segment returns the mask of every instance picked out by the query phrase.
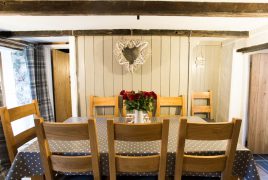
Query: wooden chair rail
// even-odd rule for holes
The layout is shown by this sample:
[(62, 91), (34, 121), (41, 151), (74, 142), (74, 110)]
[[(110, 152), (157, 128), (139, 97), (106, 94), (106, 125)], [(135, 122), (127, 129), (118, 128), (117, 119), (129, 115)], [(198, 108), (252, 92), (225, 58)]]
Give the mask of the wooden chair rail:
[(65, 172), (87, 172), (92, 171), (92, 156), (65, 156), (55, 155), (51, 155), (50, 160), (51, 158), (52, 168), (54, 171)]
[[(201, 114), (205, 113), (209, 119), (212, 119), (213, 108), (212, 105), (213, 105), (212, 100), (212, 92), (210, 91), (206, 92), (193, 92), (191, 98), (191, 115), (194, 116), (196, 114)], [(199, 105), (195, 104), (196, 99), (197, 100), (206, 100), (207, 104), (205, 105)]]
[(27, 142), (31, 140), (36, 137), (36, 131), (35, 127), (28, 129), (25, 131), (19, 134), (14, 137), (16, 147), (18, 148)]
[[(123, 127), (123, 124), (114, 123), (113, 120), (108, 120), (107, 123), (108, 148), (109, 150), (109, 162), (110, 180), (116, 180), (116, 172), (145, 172), (158, 171), (158, 180), (165, 180), (166, 167), (167, 151), (168, 140), (169, 124), (169, 120), (165, 119), (164, 118), (163, 123), (149, 124), (138, 124), (134, 125), (126, 124)], [(149, 140), (155, 140), (156, 138), (161, 140), (161, 150), (159, 155), (146, 156), (132, 157), (125, 157), (116, 155), (115, 146), (115, 142), (116, 136), (126, 141), (132, 140), (135, 141), (144, 141), (144, 139)], [(130, 139), (132, 138), (124, 138), (120, 136), (122, 136), (129, 137), (133, 136), (133, 133), (135, 133), (137, 137)], [(125, 133), (120, 133), (119, 137), (116, 131), (120, 131)], [(159, 135), (155, 135), (158, 131)], [(148, 134), (152, 133), (153, 136)], [(136, 131), (142, 131), (140, 132), (134, 132)], [(161, 126), (161, 130), (159, 129)], [(114, 127), (119, 126), (116, 128)]]
[(36, 107), (34, 103), (29, 104), (25, 105), (24, 105), (17, 107), (9, 109), (8, 108), (10, 120), (11, 122), (22, 118), (25, 117), (29, 116), (30, 115), (36, 114), (37, 110), (36, 111)]
[(162, 116), (161, 113), (161, 107), (181, 107), (181, 110), (180, 115), (185, 116), (186, 116), (187, 113), (186, 106), (187, 108), (186, 103), (184, 96), (172, 97), (167, 97), (157, 96), (157, 104), (156, 115), (159, 116), (157, 117)]
[(122, 156), (116, 155), (115, 158), (117, 172), (154, 172), (159, 170), (160, 155), (145, 156), (139, 157)]
[[(87, 140), (89, 139), (88, 128), (88, 124), (86, 123), (72, 123), (68, 124), (64, 123), (45, 123), (47, 122), (43, 123), (44, 129), (46, 136), (46, 138), (56, 140), (72, 141), (79, 140)], [(65, 133), (68, 132), (68, 135)]]
[(225, 168), (227, 158), (226, 155), (210, 156), (198, 156), (184, 155), (183, 160), (183, 171), (198, 172), (220, 172), (224, 170)]
[[(95, 115), (95, 108), (98, 107), (114, 107), (114, 116), (118, 116), (118, 96), (110, 97), (100, 97), (90, 96), (89, 101), (89, 116), (97, 116), (99, 115)], [(107, 117), (106, 115), (105, 117)]]
[(12, 163), (17, 153), (17, 148), (24, 144), (25, 143), (36, 137), (36, 135), (35, 128), (31, 128), (17, 135), (14, 135), (12, 128), (11, 122), (15, 121), (22, 118), (32, 115), (40, 116), (39, 108), (38, 106), (38, 102), (35, 100), (33, 100), (32, 103), (9, 109), (5, 107), (2, 108), (2, 110), (3, 114), (1, 119), (3, 127), (5, 137), (8, 151), (10, 160)]
[[(228, 180), (233, 179), (232, 172), (235, 153), (241, 124), (241, 119), (235, 119), (231, 122), (225, 123), (211, 123), (213, 124), (205, 123), (187, 123), (187, 119), (181, 118), (179, 124), (177, 152), (176, 154), (175, 177), (176, 180), (181, 180), (182, 174), (183, 171), (202, 172), (221, 172), (222, 174), (221, 180)], [(186, 139), (201, 140), (219, 140), (228, 139), (227, 147), (224, 155), (208, 156), (193, 156), (184, 154), (185, 141)]]
[(187, 123), (187, 130), (185, 138), (187, 139), (198, 140), (223, 140), (230, 139), (232, 138), (233, 124), (234, 123), (206, 123), (208, 124), (202, 123)]
[(210, 93), (212, 92), (209, 91), (207, 92), (196, 92), (192, 93), (192, 98), (197, 99), (210, 99)]
[(182, 106), (183, 104), (183, 102), (182, 98), (174, 97), (160, 97), (159, 102), (161, 107), (162, 106)]
[(115, 131), (114, 138), (115, 140), (130, 141), (150, 141), (159, 140), (163, 137), (161, 137), (162, 127), (162, 123), (144, 124), (132, 124), (118, 123), (114, 123), (114, 127)]
[(194, 105), (196, 106), (192, 106), (192, 112), (195, 113), (210, 113), (212, 111), (212, 107), (210, 106), (204, 106)]
[[(87, 172), (93, 170), (94, 179), (99, 180), (101, 179), (100, 172), (99, 159), (99, 155), (97, 139), (96, 125), (96, 121), (92, 119), (88, 119), (88, 123), (72, 123), (68, 124), (62, 123), (44, 123), (42, 118), (36, 118), (35, 121), (35, 125), (37, 130), (37, 134), (41, 157), (45, 173), (46, 180), (54, 180), (54, 171), (69, 172)], [(91, 155), (87, 156), (67, 156), (53, 155), (49, 148), (48, 139), (52, 139), (73, 141), (74, 140), (83, 140), (88, 139), (90, 142)]]
[(114, 97), (94, 97), (94, 106), (115, 106), (117, 103), (115, 101), (116, 98)]

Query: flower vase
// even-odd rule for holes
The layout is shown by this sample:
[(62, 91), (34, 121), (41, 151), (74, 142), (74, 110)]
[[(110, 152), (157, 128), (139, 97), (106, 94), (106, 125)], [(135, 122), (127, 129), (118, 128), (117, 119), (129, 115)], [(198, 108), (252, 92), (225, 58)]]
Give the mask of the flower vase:
[(143, 111), (135, 110), (134, 111), (134, 123), (144, 123), (144, 118)]

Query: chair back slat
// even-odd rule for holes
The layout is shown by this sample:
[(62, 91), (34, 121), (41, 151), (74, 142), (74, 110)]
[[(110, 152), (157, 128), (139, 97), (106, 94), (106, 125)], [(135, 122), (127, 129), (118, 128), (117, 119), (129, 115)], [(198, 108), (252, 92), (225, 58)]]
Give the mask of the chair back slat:
[(98, 107), (114, 107), (114, 116), (118, 116), (118, 96), (110, 97), (100, 97), (90, 96), (89, 101), (89, 114), (90, 118), (92, 116), (97, 116), (97, 114), (95, 112), (95, 108)]
[(150, 141), (159, 140), (163, 137), (161, 137), (162, 127), (162, 123), (144, 124), (131, 124), (119, 123), (115, 123), (114, 126), (115, 131), (114, 138), (115, 140), (130, 141)]
[(159, 96), (160, 98), (159, 97), (160, 106), (170, 106), (168, 107), (177, 106), (182, 106), (183, 104), (183, 102), (182, 97), (163, 97)]
[(14, 135), (11, 124), (12, 122), (31, 115), (38, 116), (40, 116), (39, 108), (38, 106), (38, 102), (35, 100), (33, 100), (32, 103), (9, 109), (5, 107), (1, 108), (3, 109), (2, 123), (8, 151), (10, 160), (12, 163), (17, 153), (17, 149), (22, 145), (34, 138), (36, 137), (36, 134), (34, 128), (28, 129), (24, 131), (17, 135)]
[(60, 172), (77, 172), (79, 173), (92, 171), (92, 157), (90, 156), (65, 156), (55, 155), (51, 155), (52, 170)]
[(201, 105), (203, 106), (194, 106), (192, 107), (192, 111), (195, 113), (204, 113), (211, 112), (211, 106), (205, 106)]
[(184, 96), (172, 97), (167, 97), (157, 96), (157, 105), (156, 114), (157, 116), (161, 116), (161, 107), (181, 107), (181, 110), (180, 115), (185, 116), (186, 116), (187, 112), (186, 111), (186, 102)]
[(115, 161), (116, 159), (116, 168), (118, 172), (131, 172), (135, 173), (142, 172), (155, 172), (159, 170), (160, 156), (158, 155), (148, 156), (142, 157), (138, 157), (118, 156), (117, 154)]
[[(175, 176), (175, 180), (181, 180), (182, 173), (183, 171), (200, 172), (222, 172), (222, 180), (228, 180), (233, 178), (232, 173), (234, 158), (235, 153), (238, 140), (241, 123), (241, 119), (235, 119), (231, 122), (223, 123), (187, 123), (187, 119), (180, 119), (179, 128), (177, 151), (176, 155)], [(227, 146), (225, 154), (221, 155), (209, 156), (205, 156), (184, 154), (185, 141), (186, 139), (197, 140), (228, 140)]]
[(17, 107), (9, 109), (8, 108), (10, 120), (11, 122), (22, 118), (25, 117), (29, 116), (30, 115), (36, 114), (37, 111), (34, 103), (29, 104), (25, 105), (24, 105)]
[(210, 91), (206, 92), (195, 92), (192, 94), (192, 98), (197, 99), (210, 99), (211, 93)]
[[(114, 123), (113, 120), (108, 120), (107, 123), (108, 147), (109, 151), (109, 164), (110, 180), (116, 180), (116, 172), (153, 172), (158, 171), (158, 180), (164, 180), (166, 171), (167, 150), (168, 140), (169, 124), (169, 120), (164, 119), (162, 123), (142, 124), (130, 124)], [(130, 141), (148, 141), (161, 140), (161, 146), (160, 153), (155, 155), (130, 157), (129, 156), (117, 155), (115, 149), (115, 140)]]
[(36, 137), (36, 132), (35, 127), (31, 127), (33, 128), (27, 129), (27, 130), (22, 132), (14, 137), (15, 143), (17, 148), (18, 147), (22, 146), (22, 145)]
[(196, 172), (221, 172), (225, 169), (227, 157), (226, 155), (210, 156), (198, 156), (184, 155), (183, 160), (183, 171)]
[[(73, 123), (44, 123), (42, 118), (36, 118), (35, 123), (40, 150), (41, 157), (45, 173), (46, 180), (54, 180), (54, 171), (65, 172), (77, 172), (75, 173), (88, 172), (93, 170), (94, 179), (98, 180), (101, 178), (100, 176), (99, 155), (97, 139), (96, 124), (95, 120), (91, 119), (88, 120), (88, 123)], [(54, 155), (50, 150), (48, 141), (49, 139), (56, 140), (72, 141), (81, 140), (89, 140), (90, 142), (91, 155), (72, 156), (58, 155)]]
[(206, 123), (208, 124), (202, 123), (187, 123), (187, 128), (186, 139), (197, 140), (221, 140), (232, 139), (233, 125), (232, 123)]
[(47, 139), (58, 140), (70, 141), (81, 140), (87, 140), (89, 139), (88, 128), (88, 124), (86, 123), (72, 123), (68, 124), (64, 123), (45, 123), (47, 122), (43, 123), (45, 134)]
[(94, 106), (115, 106), (116, 104), (116, 100), (115, 102), (116, 97), (94, 97)]

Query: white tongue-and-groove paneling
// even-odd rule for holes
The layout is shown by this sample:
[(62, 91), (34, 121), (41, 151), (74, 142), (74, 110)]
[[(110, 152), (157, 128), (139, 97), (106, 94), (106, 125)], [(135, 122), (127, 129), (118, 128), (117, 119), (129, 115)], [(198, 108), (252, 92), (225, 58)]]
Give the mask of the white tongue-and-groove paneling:
[[(88, 114), (89, 98), (90, 95), (101, 96), (111, 96), (118, 95), (122, 89), (129, 90), (138, 90), (153, 91), (162, 96), (176, 96), (183, 95), (187, 96), (188, 76), (188, 37), (160, 36), (134, 36), (130, 37), (114, 36), (79, 36), (77, 39), (77, 63), (79, 107), (80, 116), (85, 116)], [(132, 74), (127, 72), (125, 68), (119, 65), (114, 55), (114, 50), (117, 42), (123, 38), (132, 39), (139, 39), (149, 41), (149, 56), (147, 56), (145, 64)], [(205, 51), (205, 55), (207, 62), (205, 71), (189, 72), (192, 73), (190, 81), (194, 81), (192, 85), (193, 89), (198, 91), (210, 89), (217, 92), (218, 80), (217, 82), (218, 72), (219, 54), (221, 46), (201, 46)], [(176, 108), (163, 108), (161, 111), (166, 114), (175, 114)], [(106, 114), (114, 113), (112, 108), (101, 109), (97, 113)]]

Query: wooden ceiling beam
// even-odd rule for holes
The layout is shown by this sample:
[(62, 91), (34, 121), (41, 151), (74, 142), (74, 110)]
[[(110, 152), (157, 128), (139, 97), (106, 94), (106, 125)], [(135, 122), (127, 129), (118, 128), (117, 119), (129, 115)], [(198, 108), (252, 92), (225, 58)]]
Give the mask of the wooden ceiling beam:
[(29, 43), (24, 41), (12, 40), (13, 39), (0, 38), (0, 47), (4, 47), (18, 50), (22, 50), (29, 45), (31, 44)]
[(61, 15), (144, 15), (149, 16), (153, 15), (160, 16), (199, 16), (222, 17), (268, 17), (268, 3), (248, 3), (216, 2), (192, 2), (170, 1), (133, 1), (135, 0), (127, 1), (114, 0), (106, 1), (87, 1), (83, 0), (71, 1), (41, 1), (19, 0), (12, 1), (8, 0), (0, 0), (0, 15), (34, 15), (32, 16), (40, 15), (44, 16)]
[(247, 47), (242, 48), (237, 50), (237, 52), (247, 53), (259, 51), (263, 50), (267, 50), (268, 48), (268, 43), (263, 43), (265, 44), (261, 44)]
[(203, 37), (225, 37), (242, 38), (246, 38), (250, 35), (248, 31), (217, 31), (195, 30), (172, 30), (154, 29), (150, 30), (134, 29), (133, 30), (127, 29), (114, 29), (112, 30), (78, 30), (50, 31), (52, 30), (44, 31), (0, 31), (0, 37), (4, 37), (8, 38), (13, 37), (42, 37), (65, 36), (95, 36), (118, 35), (124, 36), (137, 35), (145, 35), (143, 36), (150, 35), (157, 35), (176, 36), (180, 36)]

